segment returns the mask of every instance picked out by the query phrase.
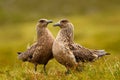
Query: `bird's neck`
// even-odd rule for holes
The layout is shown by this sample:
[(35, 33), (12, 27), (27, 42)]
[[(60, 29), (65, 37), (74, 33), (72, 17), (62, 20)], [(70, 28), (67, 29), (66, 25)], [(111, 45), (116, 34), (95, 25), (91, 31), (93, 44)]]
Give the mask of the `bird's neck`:
[(74, 36), (73, 35), (73, 29), (68, 28), (64, 28), (60, 30), (59, 33), (58, 37), (60, 41), (71, 43), (73, 43)]
[(47, 28), (43, 28), (37, 27), (36, 31), (37, 29), (37, 40), (39, 40), (39, 39), (49, 33), (47, 33), (48, 31), (48, 29)]

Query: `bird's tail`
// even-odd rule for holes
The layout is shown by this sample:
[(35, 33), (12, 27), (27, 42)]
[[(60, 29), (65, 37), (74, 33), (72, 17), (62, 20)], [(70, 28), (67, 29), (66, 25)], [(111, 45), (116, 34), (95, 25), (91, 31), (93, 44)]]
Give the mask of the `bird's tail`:
[(106, 55), (110, 55), (110, 53), (108, 53), (103, 50), (97, 50), (96, 53), (98, 56), (99, 57), (105, 56)]

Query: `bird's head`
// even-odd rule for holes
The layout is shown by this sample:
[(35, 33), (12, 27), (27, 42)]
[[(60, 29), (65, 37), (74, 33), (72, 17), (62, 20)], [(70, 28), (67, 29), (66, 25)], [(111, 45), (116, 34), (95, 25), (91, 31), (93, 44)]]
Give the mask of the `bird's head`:
[(61, 28), (65, 28), (69, 26), (70, 24), (69, 20), (65, 19), (63, 19), (53, 25), (54, 26), (59, 26)]
[[(61, 37), (62, 34), (62, 37), (65, 36), (66, 38), (66, 36), (70, 38), (72, 41), (74, 37), (73, 33), (74, 35), (73, 31), (74, 33), (74, 27), (72, 23), (68, 20), (67, 19), (63, 19), (53, 25), (54, 26), (59, 26), (61, 29), (59, 33), (57, 34), (61, 34), (60, 37)], [(58, 36), (59, 36), (60, 35), (58, 35)]]
[(52, 20), (42, 19), (41, 18), (38, 22), (37, 26), (41, 28), (46, 27), (47, 27), (48, 24), (54, 22)]

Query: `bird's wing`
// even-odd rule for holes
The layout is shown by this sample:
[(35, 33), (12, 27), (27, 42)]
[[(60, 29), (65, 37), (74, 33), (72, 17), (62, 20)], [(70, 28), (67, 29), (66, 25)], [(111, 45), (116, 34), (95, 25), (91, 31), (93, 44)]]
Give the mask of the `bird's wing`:
[(89, 49), (83, 47), (78, 44), (72, 44), (71, 43), (70, 48), (73, 53), (75, 57), (77, 62), (82, 61), (82, 62), (91, 61), (95, 58), (96, 58), (96, 54), (95, 56)]
[(68, 62), (69, 66), (72, 65), (76, 64), (76, 60), (74, 55), (72, 51), (70, 50), (69, 46), (64, 44), (64, 46), (62, 49), (64, 54), (65, 53), (64, 55), (67, 56), (63, 58), (67, 58), (66, 59)]
[(32, 59), (33, 55), (35, 54), (37, 50), (36, 51), (37, 45), (37, 43), (35, 43), (31, 45), (30, 48), (29, 47), (25, 53), (25, 55), (28, 55), (28, 58), (31, 59)]

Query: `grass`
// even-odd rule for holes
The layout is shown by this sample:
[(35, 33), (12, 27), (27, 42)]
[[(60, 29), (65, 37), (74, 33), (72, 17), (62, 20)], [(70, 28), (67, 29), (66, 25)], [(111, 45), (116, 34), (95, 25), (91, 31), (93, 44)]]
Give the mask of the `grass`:
[[(87, 63), (86, 62), (85, 67), (83, 72), (73, 72), (69, 75), (66, 76), (64, 73), (66, 71), (65, 67), (60, 64), (54, 59), (49, 62), (47, 66), (47, 71), (48, 75), (45, 75), (43, 72), (42, 65), (38, 66), (38, 71), (36, 72), (34, 72), (33, 64), (27, 62), (25, 63), (22, 62), (17, 59), (17, 55), (16, 52), (18, 51), (22, 51), (26, 50), (27, 45), (32, 44), (35, 40), (36, 39), (35, 26), (37, 21), (23, 23), (13, 24), (9, 24), (3, 25), (0, 29), (0, 37), (1, 35), (0, 42), (0, 68), (0, 80), (47, 80), (54, 80), (52, 79), (59, 80), (120, 80), (120, 54), (119, 56), (120, 39), (119, 34), (120, 36), (120, 25), (119, 20), (120, 22), (120, 16), (118, 15), (114, 16), (100, 15), (95, 15), (91, 16), (78, 16), (68, 17), (75, 27), (75, 33), (74, 31), (75, 37), (75, 42), (76, 42), (83, 45), (84, 46), (89, 48), (104, 49), (111, 53), (111, 55), (109, 56), (104, 57), (92, 63)], [(53, 28), (51, 23), (49, 26), (49, 28), (55, 37), (56, 36), (59, 29), (60, 28)], [(53, 19), (56, 23), (60, 18), (56, 19)]]
[(20, 63), (16, 62), (14, 65), (10, 65), (6, 67), (1, 67), (0, 74), (1, 74), (0, 77), (1, 80), (22, 80), (20, 79), (25, 80), (53, 80), (53, 79), (58, 80), (97, 80), (95, 79), (100, 80), (118, 80), (120, 79), (119, 74), (120, 76), (120, 70), (119, 65), (120, 67), (120, 62), (119, 58), (115, 57), (108, 56), (110, 57), (105, 57), (100, 59), (93, 63), (87, 63), (85, 66), (84, 71), (79, 73), (80, 72), (74, 72), (69, 75), (66, 76), (64, 73), (65, 71), (65, 67), (56, 62), (54, 59), (49, 62), (47, 66), (47, 71), (48, 75), (45, 75), (43, 72), (42, 67), (44, 66), (38, 66), (38, 71), (36, 72), (34, 72), (33, 65), (29, 63)]

